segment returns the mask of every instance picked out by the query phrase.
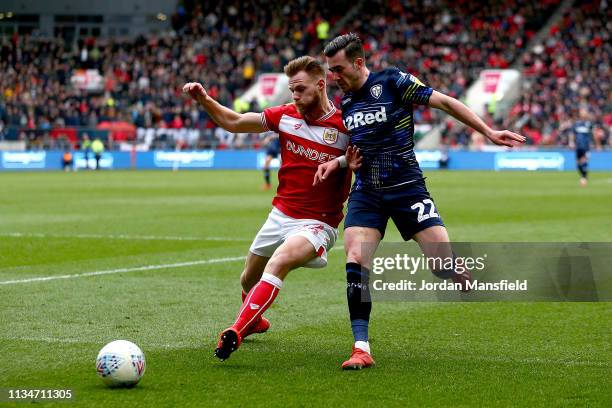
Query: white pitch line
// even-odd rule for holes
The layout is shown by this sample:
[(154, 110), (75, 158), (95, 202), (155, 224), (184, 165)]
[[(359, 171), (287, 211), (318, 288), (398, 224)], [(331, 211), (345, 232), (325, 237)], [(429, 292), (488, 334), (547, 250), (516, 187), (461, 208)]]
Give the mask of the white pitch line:
[(122, 273), (163, 269), (174, 268), (198, 265), (218, 263), (237, 261), (246, 259), (243, 255), (239, 257), (232, 257), (203, 260), (168, 264), (151, 265), (128, 268), (122, 268), (73, 274), (38, 277), (16, 280), (0, 281), (0, 285), (7, 285), (25, 283), (48, 281), (63, 279), (69, 279), (94, 276)]
[[(10, 336), (6, 337), (0, 337), (0, 340), (11, 341), (41, 342), (46, 343), (75, 344), (103, 344), (108, 342), (108, 338), (93, 339), (75, 338), (62, 338), (42, 336), (41, 337), (31, 336)], [(167, 343), (163, 343), (147, 342), (140, 345), (146, 344), (146, 349), (184, 349), (197, 347), (201, 347), (201, 344), (173, 343), (175, 344)]]
[(589, 181), (589, 184), (612, 184), (612, 178), (608, 178), (604, 179), (596, 180)]
[[(240, 257), (234, 257), (205, 260), (170, 264), (153, 265), (130, 268), (122, 268), (109, 270), (97, 271), (75, 274), (60, 275), (30, 278), (18, 280), (0, 281), (0, 285), (6, 285), (35, 282), (77, 278), (84, 277), (120, 273), (142, 271), (189, 266), (205, 264), (220, 263), (246, 259), (245, 255)], [(329, 250), (331, 251), (342, 248), (342, 245), (336, 245)], [(0, 233), (0, 236), (5, 234)]]
[(245, 242), (250, 240), (241, 238), (229, 237), (204, 237), (182, 236), (166, 236), (144, 235), (111, 234), (110, 235), (100, 234), (59, 234), (37, 233), (30, 233), (10, 232), (6, 233), (0, 232), (0, 236), (19, 238), (71, 238), (94, 239), (107, 239), (130, 240), (161, 240), (184, 241), (238, 241)]
[[(554, 359), (548, 358), (534, 357), (512, 358), (480, 356), (453, 357), (448, 356), (434, 358), (437, 360), (468, 361), (472, 361), (495, 363), (532, 364), (551, 364), (567, 366), (609, 367), (610, 363), (607, 361)], [(62, 338), (42, 336), (41, 337), (31, 336), (0, 336), (0, 340), (53, 343), (76, 344), (103, 344), (109, 339), (79, 338)], [(172, 350), (202, 348), (202, 343), (197, 342), (187, 343), (183, 342), (163, 343), (143, 341), (140, 345), (144, 350), (168, 349)]]

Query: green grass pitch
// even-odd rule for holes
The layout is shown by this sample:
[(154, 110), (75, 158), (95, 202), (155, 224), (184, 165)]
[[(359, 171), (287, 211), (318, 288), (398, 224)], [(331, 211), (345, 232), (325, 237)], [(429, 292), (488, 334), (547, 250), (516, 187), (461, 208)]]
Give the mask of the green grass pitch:
[[(301, 269), (291, 272), (276, 302), (266, 314), (273, 324), (269, 333), (250, 337), (230, 359), (221, 363), (212, 356), (218, 333), (232, 322), (240, 304), (239, 276), (243, 260), (207, 261), (244, 256), (269, 210), (273, 193), (260, 191), (262, 174), (254, 171), (114, 172), (46, 173), (0, 173), (0, 282), (128, 269), (127, 272), (0, 285), (0, 388), (73, 388), (75, 399), (60, 406), (353, 406), (526, 406), (612, 406), (611, 333), (612, 310), (609, 303), (374, 303), (371, 326), (371, 343), (377, 367), (359, 372), (341, 372), (340, 365), (350, 352), (352, 340), (345, 301), (344, 252), (339, 248), (331, 252), (329, 267), (321, 270)], [(589, 187), (579, 188), (577, 173), (429, 172), (427, 183), (454, 241), (612, 241), (612, 173), (592, 173)], [(106, 389), (95, 373), (94, 360), (101, 346), (114, 339), (127, 339), (139, 344), (147, 356), (146, 376), (134, 390)], [(391, 226), (386, 241), (399, 241), (399, 233)]]

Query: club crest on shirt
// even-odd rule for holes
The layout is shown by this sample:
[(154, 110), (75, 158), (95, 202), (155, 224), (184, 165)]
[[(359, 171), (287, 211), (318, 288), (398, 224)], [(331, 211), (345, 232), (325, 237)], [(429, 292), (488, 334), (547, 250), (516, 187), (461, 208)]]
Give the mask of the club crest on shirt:
[(370, 92), (373, 97), (377, 99), (379, 98), (382, 93), (382, 85), (380, 84), (376, 84), (370, 88)]
[(330, 144), (330, 145), (335, 143), (338, 139), (338, 130), (334, 128), (326, 128), (323, 133), (323, 139), (325, 143)]

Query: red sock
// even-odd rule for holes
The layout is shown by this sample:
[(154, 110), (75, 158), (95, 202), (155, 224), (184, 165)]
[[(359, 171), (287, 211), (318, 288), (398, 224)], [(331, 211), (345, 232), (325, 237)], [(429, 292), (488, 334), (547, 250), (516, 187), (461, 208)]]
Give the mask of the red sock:
[[(242, 301), (243, 304), (247, 296), (247, 294), (243, 289), (241, 293)], [(261, 315), (254, 321), (253, 325), (255, 325), (261, 320), (262, 316)], [(242, 306), (241, 307), (242, 309)]]
[(239, 312), (235, 322), (231, 327), (241, 334), (252, 324), (255, 323), (273, 302), (282, 286), (282, 281), (278, 278), (268, 273), (264, 273), (261, 279), (249, 292)]

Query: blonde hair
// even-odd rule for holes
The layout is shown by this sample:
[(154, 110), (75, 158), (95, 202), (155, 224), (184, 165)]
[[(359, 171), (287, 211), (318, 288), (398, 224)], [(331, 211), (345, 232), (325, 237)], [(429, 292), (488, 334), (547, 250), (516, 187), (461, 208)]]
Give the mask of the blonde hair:
[(308, 74), (312, 77), (325, 79), (325, 70), (322, 63), (316, 59), (310, 56), (303, 56), (292, 60), (287, 63), (284, 68), (284, 73), (289, 77), (291, 77), (302, 71), (306, 72)]

